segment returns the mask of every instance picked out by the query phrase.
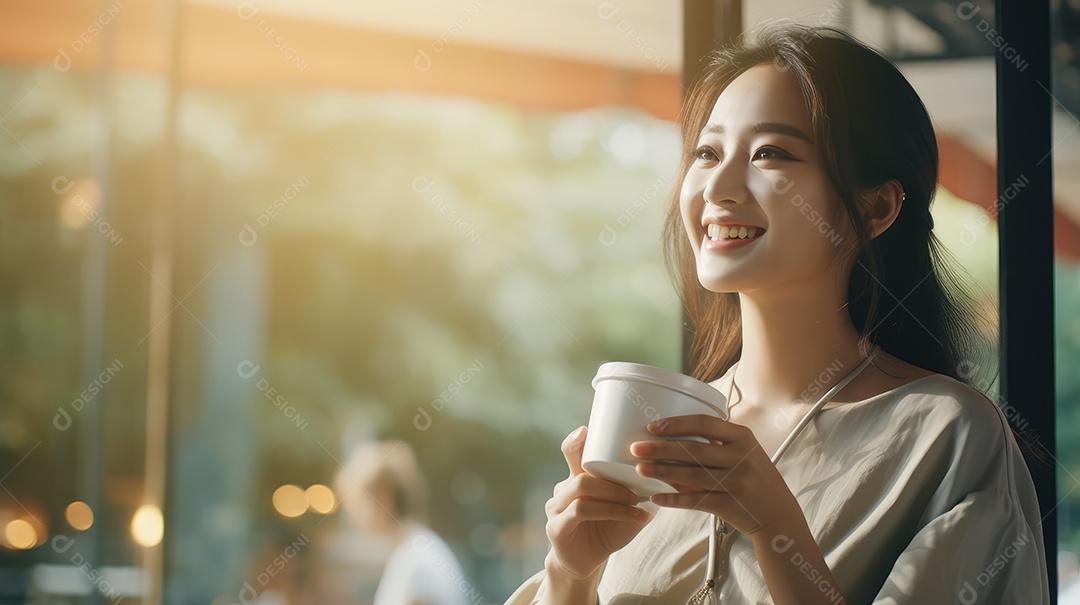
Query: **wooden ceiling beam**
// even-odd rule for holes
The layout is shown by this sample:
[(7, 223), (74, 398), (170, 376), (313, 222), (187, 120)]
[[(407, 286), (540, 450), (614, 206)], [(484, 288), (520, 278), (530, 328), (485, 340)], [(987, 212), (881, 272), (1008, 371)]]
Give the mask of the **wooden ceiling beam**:
[[(679, 74), (629, 69), (494, 48), (470, 46), (445, 33), (442, 40), (298, 19), (257, 9), (252, 3), (242, 2), (234, 9), (196, 4), (183, 5), (183, 78), (187, 85), (253, 88), (333, 88), (368, 91), (397, 91), (477, 98), (539, 110), (570, 111), (611, 105), (637, 107), (661, 119), (674, 120), (681, 104)], [(141, 0), (118, 0), (103, 13), (97, 4), (65, 0), (43, 3), (32, 0), (8, 0), (0, 27), (0, 63), (11, 65), (46, 64), (59, 69), (95, 70), (104, 35), (114, 35), (114, 68), (119, 71), (163, 73), (166, 60), (155, 41), (163, 35), (158, 3)]]

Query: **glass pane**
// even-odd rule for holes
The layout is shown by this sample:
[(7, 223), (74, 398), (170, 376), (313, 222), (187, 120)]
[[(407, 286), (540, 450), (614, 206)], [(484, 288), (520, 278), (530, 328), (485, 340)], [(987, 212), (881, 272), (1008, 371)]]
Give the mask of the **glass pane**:
[(1055, 264), (1054, 271), (1055, 291), (1057, 463), (1059, 562), (1059, 603), (1080, 603), (1080, 572), (1077, 567), (1080, 550), (1080, 495), (1076, 490), (1080, 485), (1080, 380), (1075, 370), (1080, 362), (1080, 198), (1077, 194), (1076, 168), (1080, 160), (1080, 139), (1074, 131), (1078, 124), (1076, 116), (1080, 114), (1080, 82), (1077, 78), (1076, 33), (1069, 27), (1078, 17), (1075, 6), (1064, 3), (1053, 8), (1051, 45), (1054, 119), (1052, 131), (1055, 217), (1054, 234)]
[[(109, 74), (84, 66), (74, 69), (51, 58), (41, 64), (8, 64), (0, 72), (0, 102), (4, 108), (0, 216), (4, 229), (2, 261), (5, 287), (0, 295), (3, 430), (0, 435), (0, 527), (0, 599), (12, 602), (87, 601), (95, 594), (118, 599), (135, 591), (143, 552), (132, 532), (132, 520), (145, 501), (144, 462), (147, 390), (144, 338), (149, 330), (146, 302), (149, 238), (140, 215), (153, 184), (155, 148), (160, 143), (163, 102), (161, 77), (135, 73)], [(138, 536), (150, 545), (158, 540), (160, 512), (147, 508), (139, 518)]]
[[(371, 603), (393, 553), (439, 552), (449, 584), (469, 603), (500, 603), (544, 562), (543, 504), (566, 471), (558, 443), (587, 419), (597, 364), (616, 359), (680, 368), (681, 309), (663, 268), (658, 232), (677, 163), (681, 18), (677, 2), (561, 5), (422, 2), (378, 9), (323, 3), (185, 2), (174, 147), (169, 134), (169, 53), (167, 42), (167, 16), (149, 10), (73, 11), (68, 21), (21, 2), (13, 17), (25, 28), (65, 41), (65, 59), (40, 43), (0, 55), (2, 203), (5, 284), (0, 300), (4, 409), (0, 445), (0, 599), (14, 602)], [(158, 207), (172, 208), (167, 238), (154, 228)], [(159, 426), (150, 401), (167, 392), (167, 415)]]
[[(563, 463), (557, 446), (565, 434), (587, 418), (592, 373), (603, 359), (624, 358), (679, 367), (679, 312), (657, 253), (656, 232), (676, 152), (670, 123), (636, 110), (616, 107), (571, 112), (533, 111), (471, 99), (336, 92), (280, 94), (192, 91), (185, 98), (187, 152), (210, 169), (215, 132), (237, 132), (236, 157), (261, 157), (249, 178), (230, 183), (192, 169), (190, 217), (192, 282), (209, 275), (200, 287), (205, 334), (191, 331), (190, 369), (181, 384), (192, 385), (176, 425), (174, 463), (177, 559), (172, 585), (177, 602), (194, 602), (244, 577), (253, 589), (299, 591), (316, 603), (332, 594), (366, 594), (376, 585), (388, 545), (361, 532), (382, 507), (351, 511), (349, 499), (384, 497), (366, 482), (367, 466), (412, 449), (428, 485), (428, 521), (456, 553), (476, 594), (496, 600), (520, 580), (521, 571), (545, 552), (537, 494), (549, 490)], [(310, 539), (314, 582), (272, 577), (261, 587), (258, 573), (292, 548), (302, 558)], [(353, 481), (330, 516), (313, 511), (310, 489)], [(271, 499), (275, 492), (295, 485), (298, 512), (305, 510), (299, 489), (308, 490), (308, 508), (295, 518)], [(363, 464), (367, 443), (374, 439), (401, 441)], [(220, 557), (185, 557), (215, 543)], [(383, 500), (392, 527), (402, 516)], [(321, 164), (306, 162), (333, 149)]]

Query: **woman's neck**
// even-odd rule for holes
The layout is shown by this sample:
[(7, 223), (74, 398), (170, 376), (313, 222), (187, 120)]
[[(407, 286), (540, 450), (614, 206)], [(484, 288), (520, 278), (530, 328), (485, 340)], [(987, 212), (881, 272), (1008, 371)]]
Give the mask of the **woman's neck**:
[(742, 352), (737, 369), (737, 384), (742, 398), (761, 406), (786, 405), (797, 401), (812, 402), (865, 358), (859, 347), (860, 335), (853, 326), (848, 311), (839, 295), (827, 296), (829, 289), (818, 287), (778, 295), (775, 291), (766, 294), (740, 293), (742, 328)]

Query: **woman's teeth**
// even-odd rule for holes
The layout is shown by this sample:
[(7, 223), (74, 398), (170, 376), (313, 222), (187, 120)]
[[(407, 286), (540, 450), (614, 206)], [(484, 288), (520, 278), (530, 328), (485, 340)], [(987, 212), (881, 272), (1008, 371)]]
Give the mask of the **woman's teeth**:
[(758, 235), (759, 228), (753, 227), (744, 227), (746, 226), (735, 227), (723, 226), (715, 224), (709, 224), (707, 232), (708, 237), (713, 240), (730, 239), (746, 239), (753, 238)]

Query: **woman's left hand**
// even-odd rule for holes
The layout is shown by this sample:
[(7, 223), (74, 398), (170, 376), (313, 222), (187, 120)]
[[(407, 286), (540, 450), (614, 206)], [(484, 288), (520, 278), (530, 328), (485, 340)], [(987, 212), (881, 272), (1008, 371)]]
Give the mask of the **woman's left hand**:
[(660, 437), (698, 436), (708, 439), (709, 443), (687, 440), (659, 440), (634, 442), (630, 452), (641, 461), (636, 467), (639, 474), (661, 480), (673, 486), (678, 492), (652, 495), (652, 502), (662, 506), (706, 511), (715, 514), (744, 535), (751, 536), (765, 528), (792, 521), (794, 515), (804, 516), (801, 508), (782, 477), (749, 428), (708, 415), (685, 415), (662, 419), (648, 424), (649, 432)]

